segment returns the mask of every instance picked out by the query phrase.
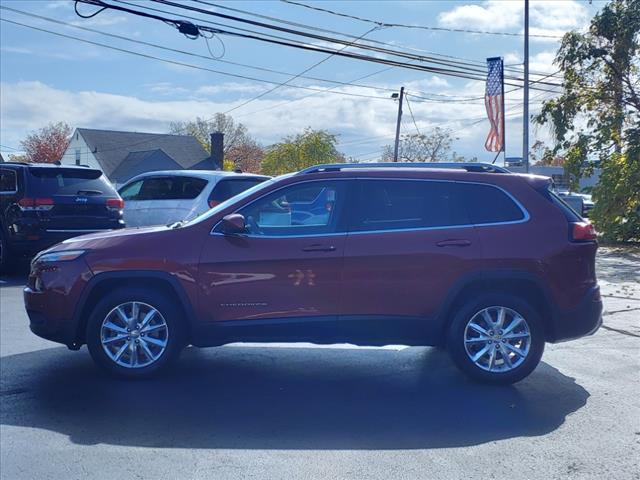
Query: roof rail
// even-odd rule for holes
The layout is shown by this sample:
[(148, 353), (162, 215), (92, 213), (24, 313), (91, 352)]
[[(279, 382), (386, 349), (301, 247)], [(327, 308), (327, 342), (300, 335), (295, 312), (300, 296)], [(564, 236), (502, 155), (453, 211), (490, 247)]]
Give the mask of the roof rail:
[(471, 172), (502, 173), (511, 173), (508, 169), (493, 164), (477, 162), (466, 163), (460, 162), (383, 162), (375, 163), (344, 163), (322, 164), (306, 168), (298, 172), (298, 174), (303, 174), (333, 171), (339, 171), (345, 169), (360, 169), (383, 168), (432, 168), (455, 169), (462, 169)]

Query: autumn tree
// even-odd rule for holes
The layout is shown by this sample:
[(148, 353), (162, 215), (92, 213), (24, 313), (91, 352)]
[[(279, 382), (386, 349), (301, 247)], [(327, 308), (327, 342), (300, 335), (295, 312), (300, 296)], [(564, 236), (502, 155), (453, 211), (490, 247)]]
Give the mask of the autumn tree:
[(268, 147), (262, 164), (262, 173), (269, 175), (277, 175), (300, 170), (313, 165), (327, 163), (343, 163), (346, 158), (336, 149), (337, 137), (325, 131), (308, 128), (301, 134), (285, 137), (283, 141)]
[[(426, 134), (405, 134), (400, 137), (398, 152), (398, 161), (403, 162), (436, 162), (453, 160), (451, 153), (451, 148), (452, 144), (455, 139), (451, 130), (443, 128), (437, 127)], [(382, 155), (382, 160), (389, 162), (394, 160), (394, 150), (393, 146), (386, 146)], [(454, 158), (460, 158), (456, 154)]]
[(231, 162), (235, 168), (239, 168), (247, 172), (257, 173), (260, 169), (260, 164), (264, 155), (264, 150), (249, 134), (246, 126), (241, 123), (236, 123), (233, 117), (218, 112), (211, 120), (198, 117), (194, 120), (185, 122), (171, 122), (170, 127), (170, 134), (193, 135), (208, 153), (210, 149), (210, 134), (216, 132), (224, 133), (224, 142), (223, 149), (224, 159)]
[[(60, 161), (69, 144), (72, 131), (70, 127), (64, 122), (52, 123), (38, 130), (29, 133), (25, 139), (20, 143), (25, 153), (23, 158), (28, 162), (53, 163)], [(10, 157), (14, 160), (18, 159)]]
[(561, 96), (544, 102), (541, 113), (534, 119), (540, 124), (549, 126), (555, 142), (552, 153), (564, 156), (564, 166), (574, 185), (581, 176), (589, 175), (597, 162), (601, 168), (599, 181), (592, 191), (596, 206), (590, 216), (606, 239), (619, 241), (640, 240), (640, 104), (640, 0), (613, 0), (594, 16), (586, 33), (568, 32), (563, 38), (555, 60), (563, 75)]

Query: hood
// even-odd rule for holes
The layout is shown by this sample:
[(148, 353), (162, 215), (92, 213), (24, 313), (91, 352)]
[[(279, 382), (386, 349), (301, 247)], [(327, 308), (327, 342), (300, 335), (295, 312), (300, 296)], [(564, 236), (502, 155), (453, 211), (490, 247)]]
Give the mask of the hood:
[(68, 239), (47, 250), (53, 251), (87, 249), (97, 249), (112, 245), (125, 241), (130, 238), (147, 235), (164, 231), (170, 231), (171, 229), (165, 226), (153, 226), (155, 227), (127, 228), (93, 233)]

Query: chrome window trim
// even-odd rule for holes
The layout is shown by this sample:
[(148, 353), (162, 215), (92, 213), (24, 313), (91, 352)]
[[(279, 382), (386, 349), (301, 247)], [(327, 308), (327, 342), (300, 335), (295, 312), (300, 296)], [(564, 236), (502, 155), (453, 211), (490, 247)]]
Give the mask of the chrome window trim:
[[(320, 234), (287, 235), (271, 236), (244, 234), (238, 234), (238, 236), (249, 238), (300, 238), (370, 234), (421, 231), (466, 228), (521, 224), (529, 221), (531, 217), (527, 209), (510, 193), (503, 188), (497, 185), (476, 181), (465, 181), (433, 179), (409, 178), (389, 178), (367, 177), (352, 177), (348, 178), (318, 179), (311, 179), (282, 186), (263, 195), (241, 207), (241, 209), (246, 207), (273, 193), (290, 186), (305, 183), (323, 181), (345, 181), (349, 180), (356, 181), (361, 180), (394, 181), (415, 181), (464, 184), (479, 185), (492, 187), (501, 191), (509, 197), (518, 207), (523, 215), (522, 219), (509, 221), (482, 223), (475, 224), (473, 223), (467, 224), (410, 228), (396, 229), (349, 231)], [(221, 218), (210, 231), (210, 236), (227, 236), (215, 230), (222, 221)]]
[(14, 190), (10, 191), (4, 191), (0, 190), (0, 194), (6, 195), (10, 195), (14, 194), (18, 192), (18, 175), (17, 171), (12, 169), (6, 168), (0, 168), (1, 171), (13, 173), (14, 177)]

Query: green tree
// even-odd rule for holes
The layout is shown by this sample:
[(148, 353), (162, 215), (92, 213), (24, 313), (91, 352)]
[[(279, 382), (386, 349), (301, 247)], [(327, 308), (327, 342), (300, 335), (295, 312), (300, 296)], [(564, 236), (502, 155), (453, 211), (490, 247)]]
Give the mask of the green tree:
[(262, 173), (269, 175), (278, 175), (303, 169), (310, 166), (326, 163), (341, 163), (345, 161), (344, 156), (336, 149), (337, 137), (325, 131), (306, 128), (303, 133), (292, 136), (285, 137), (283, 141), (268, 148), (262, 163)]
[(563, 74), (562, 92), (560, 96), (544, 103), (541, 113), (535, 119), (538, 123), (550, 126), (555, 142), (552, 154), (563, 156), (565, 169), (574, 188), (581, 177), (591, 173), (597, 163), (601, 166), (600, 182), (591, 190), (596, 204), (591, 217), (606, 239), (619, 241), (640, 240), (640, 222), (638, 211), (640, 207), (640, 90), (640, 0), (613, 0), (594, 17), (586, 33), (569, 32), (564, 37), (555, 59)]

